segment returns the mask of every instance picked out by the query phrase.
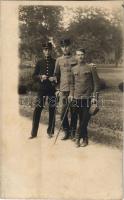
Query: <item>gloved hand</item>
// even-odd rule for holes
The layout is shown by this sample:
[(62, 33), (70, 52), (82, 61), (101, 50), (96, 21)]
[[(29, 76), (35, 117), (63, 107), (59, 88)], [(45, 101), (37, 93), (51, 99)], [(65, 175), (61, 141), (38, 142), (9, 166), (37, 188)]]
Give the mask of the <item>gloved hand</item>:
[(96, 98), (92, 98), (91, 100), (91, 104), (96, 104), (97, 103), (97, 99)]
[(43, 81), (47, 79), (47, 76), (46, 75), (42, 75), (41, 77)]
[(92, 67), (96, 67), (96, 65), (97, 64), (93, 63), (88, 64)]
[(43, 81), (47, 79), (47, 76), (45, 75), (40, 75), (41, 82), (42, 81)]
[(47, 79), (47, 76), (45, 75), (39, 75), (41, 82), (42, 82)]
[(60, 90), (57, 90), (55, 93), (56, 96), (60, 96), (60, 92), (61, 94)]
[(71, 102), (72, 102), (73, 98), (73, 96), (71, 95), (68, 96), (68, 101)]
[(49, 77), (49, 79), (51, 82), (55, 81), (55, 78), (53, 77)]

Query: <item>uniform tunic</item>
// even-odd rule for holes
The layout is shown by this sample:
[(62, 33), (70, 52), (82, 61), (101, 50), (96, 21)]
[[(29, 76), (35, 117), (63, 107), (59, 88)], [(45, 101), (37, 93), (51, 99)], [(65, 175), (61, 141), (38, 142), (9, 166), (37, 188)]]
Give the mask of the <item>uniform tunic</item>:
[(85, 63), (81, 64), (81, 66), (77, 65), (71, 69), (71, 87), (70, 92), (73, 97), (74, 97), (73, 104), (77, 106), (73, 106), (73, 113), (77, 119), (79, 115), (79, 125), (76, 136), (79, 141), (82, 137), (84, 140), (88, 138), (88, 135), (87, 128), (90, 118), (89, 110), (91, 102), (91, 98), (94, 96), (98, 96), (96, 94), (99, 90), (100, 89), (99, 78), (95, 67), (91, 67), (91, 66)]
[(90, 97), (91, 96), (96, 94), (99, 90), (100, 89), (99, 78), (97, 74), (96, 67), (91, 67), (90, 65), (86, 64), (82, 64), (82, 66), (76, 65), (76, 66), (72, 68), (71, 73), (71, 80), (70, 89), (71, 94), (75, 99), (86, 98)]
[[(55, 65), (55, 59), (51, 58), (52, 57), (48, 57), (46, 58), (45, 58), (41, 60), (40, 60), (37, 62), (35, 70), (33, 75), (33, 79), (39, 82), (40, 87), (39, 88), (39, 92), (48, 91), (48, 95), (50, 91), (50, 94), (52, 89), (52, 91), (55, 90), (55, 84), (52, 84), (55, 82), (52, 82), (48, 79), (51, 77), (53, 77)], [(42, 81), (43, 80), (41, 80), (39, 75), (46, 75), (47, 77), (47, 79)]]
[[(37, 100), (35, 109), (33, 115), (33, 121), (31, 135), (34, 137), (38, 136), (37, 135), (39, 124), (41, 113), (44, 107), (45, 99), (46, 101), (46, 96), (48, 96), (49, 110), (49, 122), (47, 132), (48, 134), (52, 134), (54, 133), (55, 121), (55, 114), (54, 116), (55, 108), (55, 82), (52, 82), (48, 79), (53, 76), (55, 65), (55, 61), (53, 58), (49, 57), (47, 57), (37, 62), (36, 67), (34, 72), (33, 77), (34, 80), (39, 82), (40, 87), (39, 88)], [(47, 77), (47, 79), (43, 81), (41, 77), (40, 79), (40, 75), (46, 75)]]
[(63, 55), (63, 56), (58, 58), (56, 62), (54, 74), (56, 76), (57, 80), (58, 89), (60, 89), (61, 93), (62, 106), (61, 115), (61, 121), (63, 121), (62, 126), (63, 126), (63, 130), (69, 133), (69, 131), (75, 131), (76, 127), (75, 119), (73, 113), (72, 115), (72, 111), (70, 108), (71, 113), (71, 117), (70, 124), (68, 118), (68, 113), (67, 109), (68, 105), (68, 97), (70, 92), (71, 74), (71, 70), (74, 65), (76, 65), (76, 61), (74, 57), (71, 55)]
[(58, 58), (56, 61), (55, 69), (54, 74), (57, 78), (58, 85), (60, 85), (60, 90), (63, 91), (70, 91), (70, 83), (71, 73), (71, 69), (75, 64), (76, 66), (76, 60), (70, 55), (66, 56), (63, 56)]

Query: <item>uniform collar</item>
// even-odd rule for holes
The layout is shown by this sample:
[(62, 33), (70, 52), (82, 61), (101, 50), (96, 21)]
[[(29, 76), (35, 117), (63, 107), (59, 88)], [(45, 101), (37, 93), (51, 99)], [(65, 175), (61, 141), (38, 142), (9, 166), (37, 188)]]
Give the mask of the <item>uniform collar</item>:
[(43, 56), (43, 59), (46, 60), (51, 60), (53, 58), (50, 56), (46, 56), (48, 57)]
[(71, 57), (71, 53), (70, 53), (66, 55), (63, 55), (64, 58), (70, 58)]
[(47, 56), (46, 58), (45, 56), (45, 60), (50, 60), (51, 58), (51, 56)]
[(82, 66), (86, 65), (86, 62), (85, 61), (79, 64), (78, 65), (78, 66)]

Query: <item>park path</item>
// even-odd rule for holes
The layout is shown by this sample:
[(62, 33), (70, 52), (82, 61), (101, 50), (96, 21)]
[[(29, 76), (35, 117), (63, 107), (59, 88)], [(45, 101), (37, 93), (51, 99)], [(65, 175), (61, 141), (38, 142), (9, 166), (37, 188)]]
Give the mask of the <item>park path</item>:
[(46, 198), (54, 200), (60, 200), (65, 199), (74, 200), (112, 200), (116, 199), (117, 200), (122, 199), (122, 152), (118, 149), (94, 143), (95, 142), (90, 141), (88, 146), (84, 148), (76, 148), (73, 142), (69, 140), (67, 141), (61, 141), (59, 137), (55, 145), (53, 145), (55, 137), (48, 139), (46, 133), (46, 125), (40, 124), (38, 137), (32, 140), (28, 140), (31, 128), (31, 120), (20, 116), (19, 124), (15, 124), (15, 131), (11, 132), (11, 125), (8, 130), (2, 137), (1, 168), (1, 198)]

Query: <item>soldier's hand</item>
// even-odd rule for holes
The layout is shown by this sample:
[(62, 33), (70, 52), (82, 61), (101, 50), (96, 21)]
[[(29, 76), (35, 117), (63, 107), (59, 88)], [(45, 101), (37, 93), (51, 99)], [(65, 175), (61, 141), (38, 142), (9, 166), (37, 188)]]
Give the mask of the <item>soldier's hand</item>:
[(42, 80), (46, 80), (47, 78), (47, 76), (46, 75), (42, 75), (41, 78)]
[(88, 64), (92, 67), (96, 67), (96, 65), (97, 64), (93, 63)]
[(97, 99), (96, 98), (92, 98), (91, 100), (91, 104), (96, 104), (97, 103)]
[(60, 96), (60, 91), (58, 89), (55, 94), (57, 95), (55, 96)]
[(55, 77), (49, 77), (49, 79), (51, 82), (55, 81)]
[(71, 95), (68, 96), (68, 101), (71, 102), (72, 102), (73, 98), (73, 96)]

